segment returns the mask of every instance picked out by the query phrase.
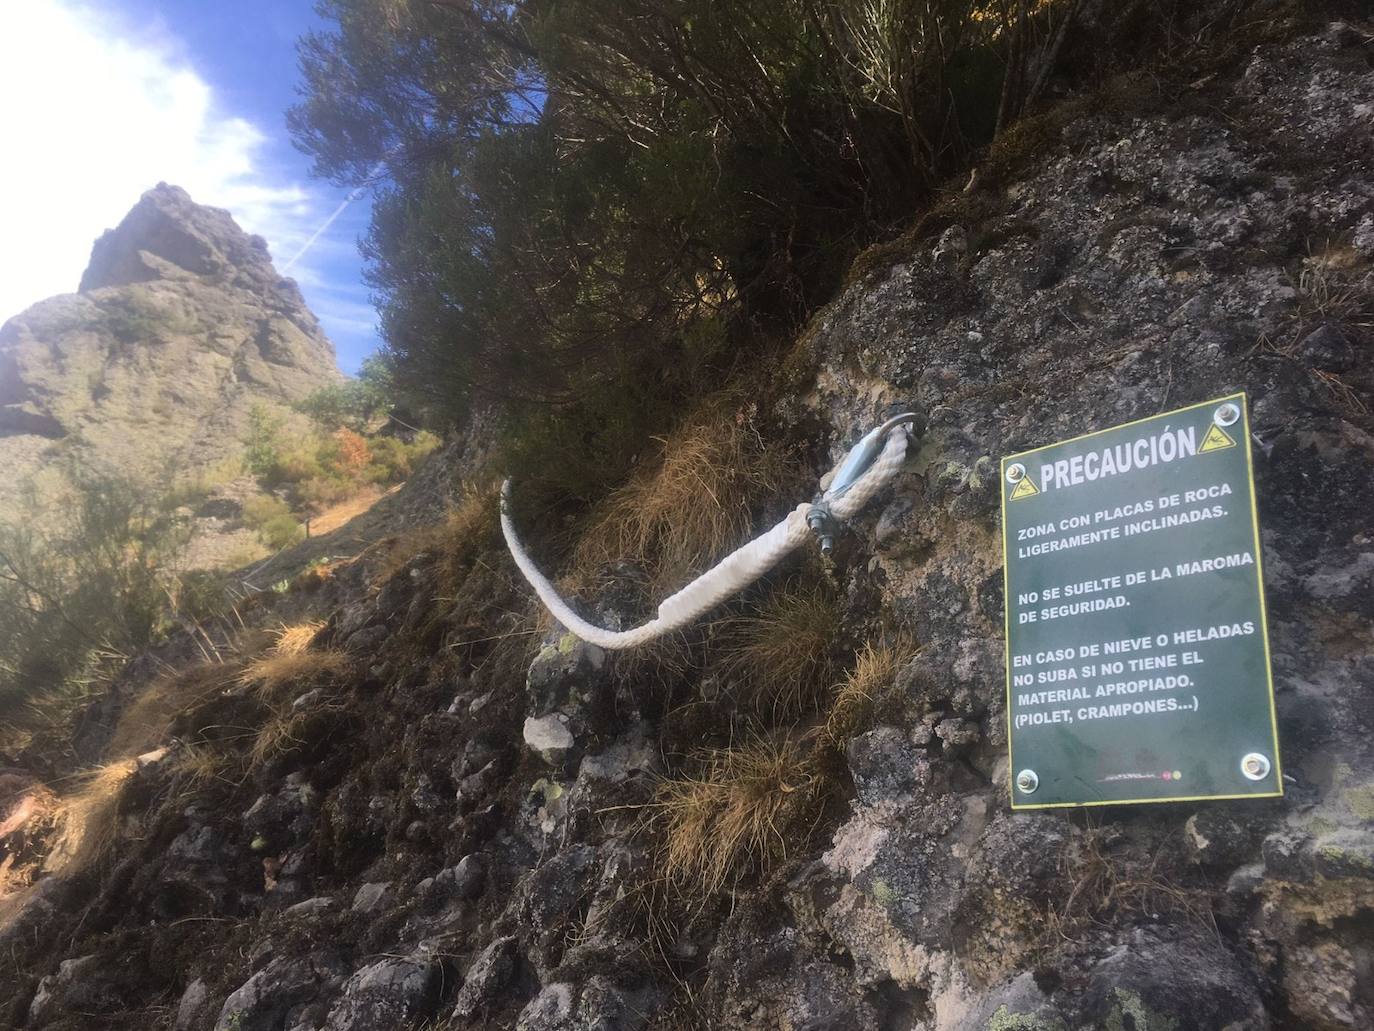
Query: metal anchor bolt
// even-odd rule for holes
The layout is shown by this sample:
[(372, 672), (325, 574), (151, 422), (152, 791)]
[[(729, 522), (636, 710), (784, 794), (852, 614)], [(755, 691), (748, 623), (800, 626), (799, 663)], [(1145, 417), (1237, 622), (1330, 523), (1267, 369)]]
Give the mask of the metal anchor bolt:
[(1006, 468), (1006, 479), (1011, 483), (1017, 483), (1024, 477), (1026, 472), (1025, 467), (1022, 463), (1014, 463)]
[(1238, 406), (1230, 401), (1218, 407), (1214, 413), (1213, 419), (1216, 424), (1224, 427), (1232, 425), (1240, 418), (1240, 410)]
[(1256, 781), (1264, 779), (1269, 773), (1271, 769), (1271, 763), (1267, 757), (1259, 753), (1248, 753), (1241, 760), (1240, 767), (1243, 774), (1246, 778)]
[(1019, 772), (1016, 779), (1016, 785), (1021, 792), (1027, 794), (1033, 793), (1038, 787), (1038, 776), (1033, 770), (1027, 769)]

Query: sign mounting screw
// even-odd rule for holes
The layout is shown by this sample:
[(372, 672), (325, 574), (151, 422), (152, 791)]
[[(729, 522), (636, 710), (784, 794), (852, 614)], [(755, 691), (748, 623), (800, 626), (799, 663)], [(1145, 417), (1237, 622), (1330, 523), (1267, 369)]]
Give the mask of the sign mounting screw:
[(1217, 408), (1213, 417), (1216, 424), (1223, 427), (1231, 426), (1237, 422), (1240, 417), (1240, 408), (1232, 402), (1226, 402)]
[(1014, 463), (1007, 467), (1006, 472), (1006, 477), (1007, 481), (1014, 484), (1022, 480), (1026, 473), (1025, 465), (1019, 463)]
[(1019, 772), (1016, 779), (1017, 788), (1024, 794), (1032, 794), (1038, 787), (1038, 776), (1034, 770), (1026, 769)]
[(1245, 755), (1241, 760), (1240, 767), (1243, 774), (1246, 778), (1256, 781), (1264, 779), (1270, 772), (1271, 764), (1268, 758), (1264, 755), (1256, 752), (1252, 752)]

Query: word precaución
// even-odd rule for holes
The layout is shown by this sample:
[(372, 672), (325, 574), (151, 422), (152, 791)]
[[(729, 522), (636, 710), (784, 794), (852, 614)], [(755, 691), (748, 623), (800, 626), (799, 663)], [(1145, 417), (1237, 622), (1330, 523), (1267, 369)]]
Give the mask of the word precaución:
[(1040, 466), (1039, 486), (1042, 491), (1058, 490), (1196, 455), (1198, 451), (1196, 427), (1185, 427), (1171, 430), (1167, 425), (1162, 431), (1133, 441), (1104, 448), (1066, 459), (1058, 459)]

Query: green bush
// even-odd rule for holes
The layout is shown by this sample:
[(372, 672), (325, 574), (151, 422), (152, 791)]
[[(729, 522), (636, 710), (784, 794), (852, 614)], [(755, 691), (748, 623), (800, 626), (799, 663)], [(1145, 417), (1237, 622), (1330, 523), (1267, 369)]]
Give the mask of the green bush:
[(331, 431), (341, 426), (364, 433), (376, 419), (392, 407), (394, 390), (390, 368), (382, 356), (373, 356), (364, 360), (358, 376), (341, 384), (334, 384), (321, 388), (296, 405), (297, 409), (312, 418), (326, 431)]
[(292, 516), (288, 514), (271, 517), (258, 528), (258, 535), (267, 547), (279, 550), (299, 542), (305, 538), (305, 528)]
[(302, 506), (317, 511), (342, 502), (357, 491), (357, 486), (349, 481), (330, 476), (317, 476), (299, 483), (296, 488), (296, 496)]
[(377, 437), (368, 441), (372, 459), (364, 475), (371, 482), (386, 485), (401, 482), (410, 476), (419, 462), (439, 446), (440, 442), (438, 436), (423, 430), (409, 443), (394, 437)]
[(257, 532), (259, 539), (268, 547), (278, 551), (305, 538), (305, 529), (295, 518), (289, 505), (275, 496), (267, 495), (250, 499), (243, 505), (243, 518), (246, 525)]
[(256, 477), (266, 477), (270, 475), (281, 459), (282, 444), (279, 438), (283, 423), (281, 417), (270, 412), (262, 404), (254, 404), (249, 411), (249, 427), (244, 440), (244, 460), (250, 472)]
[(373, 0), (321, 0), (324, 29), (301, 41), (304, 99), (287, 117), (296, 142), (335, 180), (375, 183), (385, 166), (388, 184), (376, 198), (366, 250), (395, 386), (446, 419), (461, 419), (473, 398), (564, 404), (657, 349), (677, 328), (727, 310), (792, 325), (832, 294), (852, 256), (909, 214), (993, 135), (1002, 108), (1025, 103), (1043, 77), (1027, 73), (1003, 92), (1003, 72), (1014, 59), (1033, 69), (1053, 64), (1048, 28), (1069, 17), (1067, 0), (1020, 8), (972, 0), (895, 0), (878, 4), (819, 4), (797, 0), (641, 0), (569, 0), (555, 4), (380, 4)]
[(242, 512), (244, 523), (251, 529), (258, 530), (269, 520), (283, 515), (288, 516), (292, 514), (290, 506), (284, 501), (272, 495), (262, 495), (251, 498), (244, 502)]
[(325, 463), (321, 457), (321, 451), (328, 452), (312, 439), (308, 439), (290, 451), (279, 454), (263, 478), (268, 485), (275, 486), (297, 483), (324, 475)]
[(62, 469), (72, 490), (67, 505), (58, 510), (34, 496), (20, 502), (12, 521), (0, 523), (0, 706), (12, 720), (24, 700), (56, 691), (81, 689), (101, 668), (151, 641), (163, 620), (170, 581), (192, 535), (191, 524), (176, 514), (179, 498), (162, 494), (145, 483), (74, 464)]

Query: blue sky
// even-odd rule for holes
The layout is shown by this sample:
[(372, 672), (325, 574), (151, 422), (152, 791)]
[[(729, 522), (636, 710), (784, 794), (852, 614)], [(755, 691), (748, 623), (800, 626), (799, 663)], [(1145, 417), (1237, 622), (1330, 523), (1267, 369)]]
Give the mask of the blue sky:
[(310, 0), (23, 0), (0, 15), (0, 131), (25, 159), (0, 165), (0, 218), (6, 237), (0, 269), (0, 322), (46, 296), (74, 290), (95, 238), (122, 217), (143, 191), (162, 179), (185, 187), (197, 201), (229, 209), (244, 228), (267, 237), (277, 267), (294, 277), (337, 348), (341, 368), (351, 373), (378, 345), (375, 313), (362, 280), (357, 240), (367, 229), (370, 199), (364, 193), (287, 271), (287, 265), (349, 193), (309, 176), (309, 159), (292, 147), (285, 125), (285, 110), (297, 99), (296, 39), (319, 23)]

